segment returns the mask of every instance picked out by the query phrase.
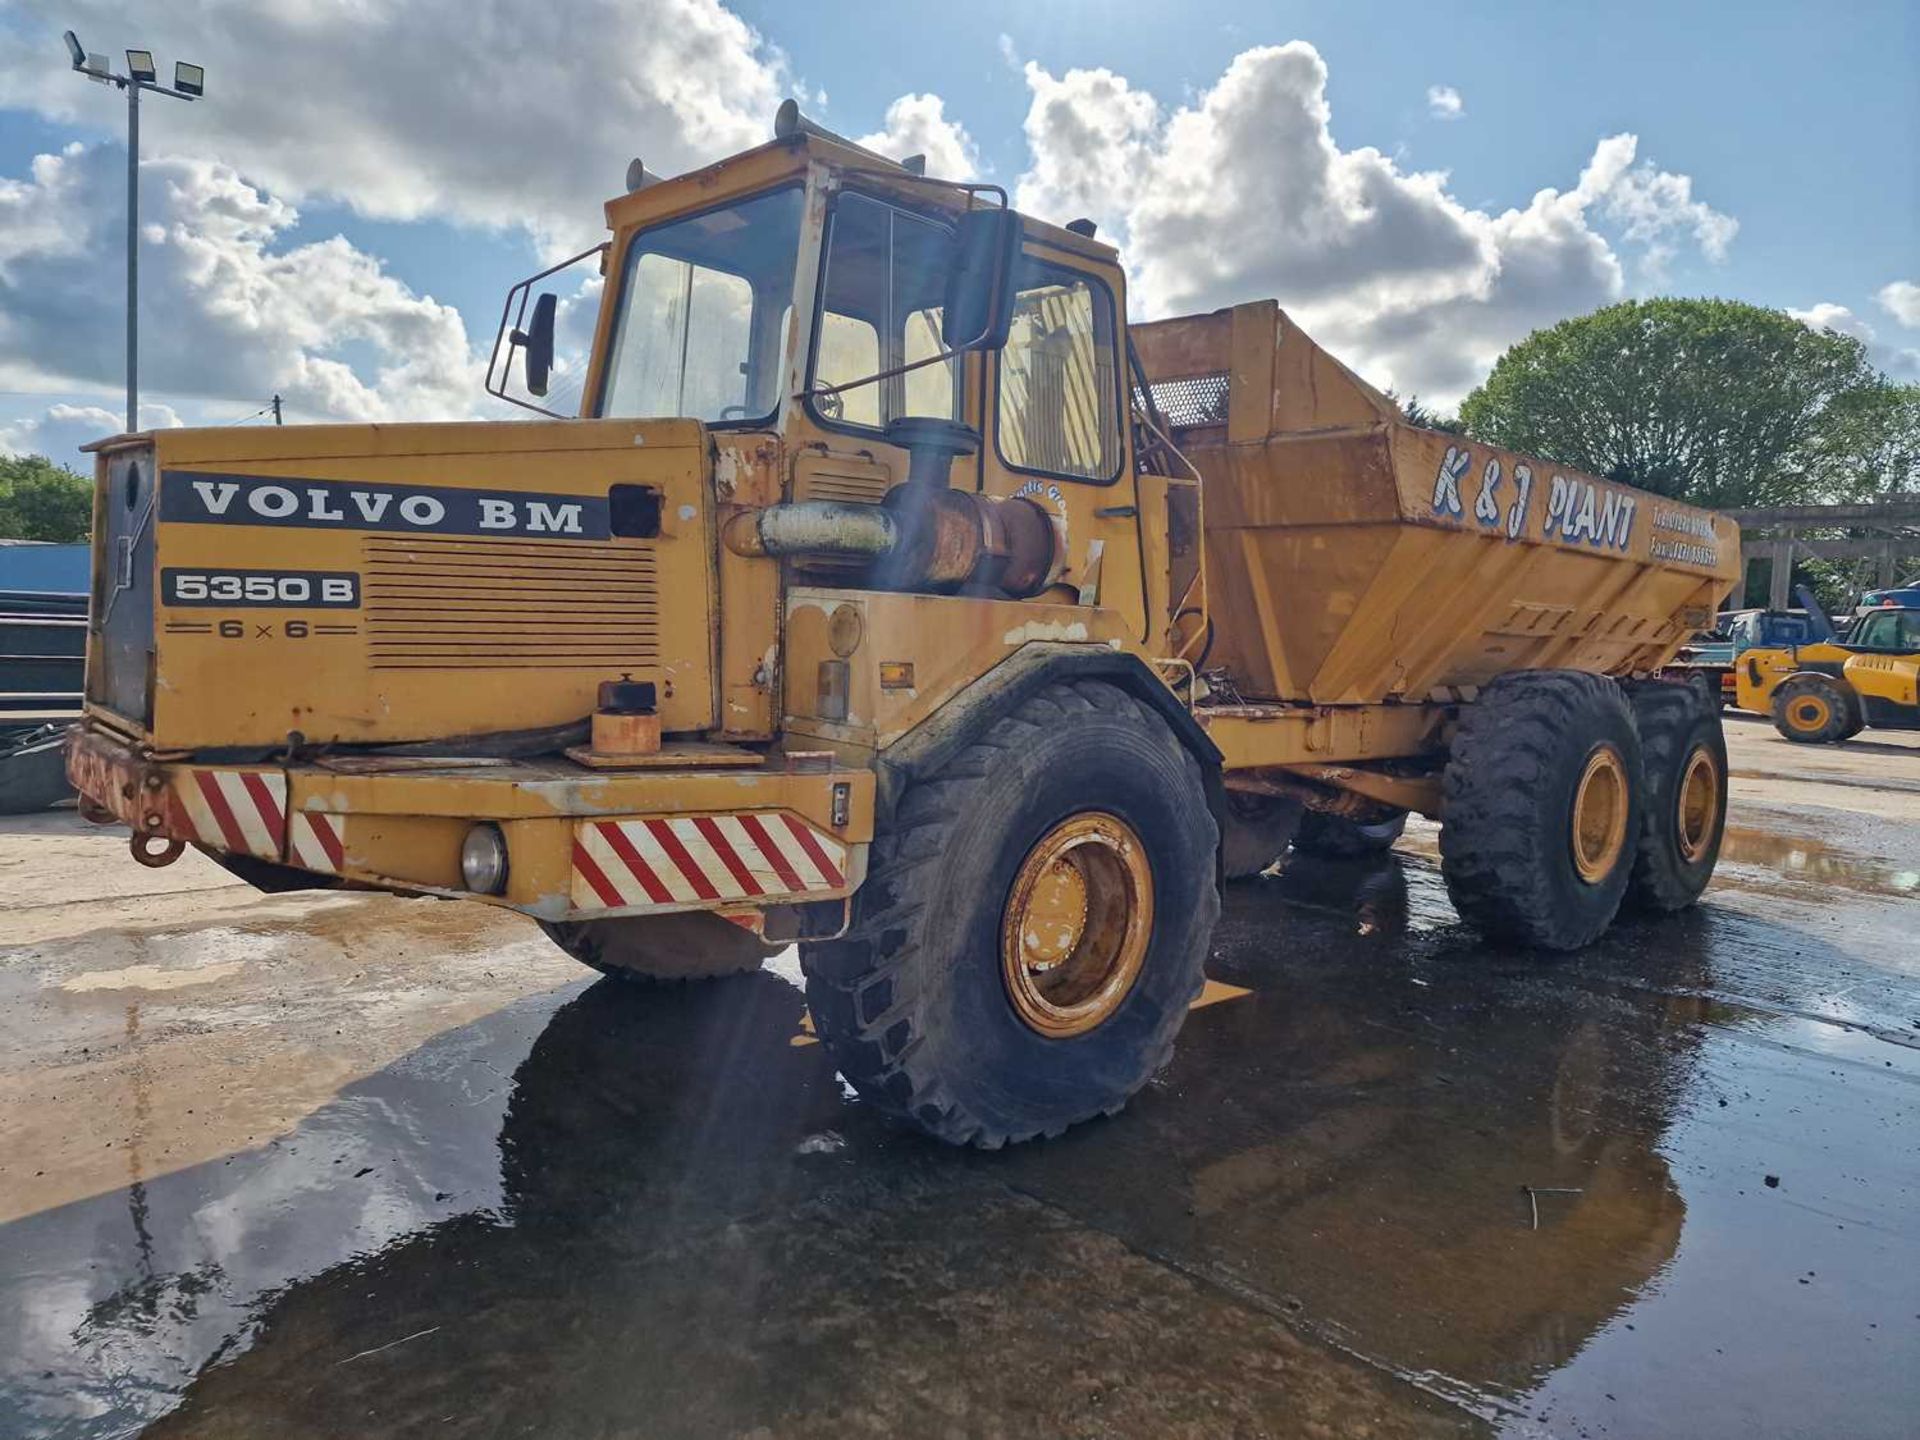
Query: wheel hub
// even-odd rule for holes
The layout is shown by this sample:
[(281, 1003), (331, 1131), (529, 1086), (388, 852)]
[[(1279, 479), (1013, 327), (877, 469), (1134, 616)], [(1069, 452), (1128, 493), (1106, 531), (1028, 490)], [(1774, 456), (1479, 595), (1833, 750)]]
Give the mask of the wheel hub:
[(1829, 708), (1824, 698), (1814, 695), (1806, 695), (1795, 698), (1787, 708), (1788, 719), (1797, 729), (1810, 732), (1823, 728), (1827, 723), (1830, 715)]
[(1015, 877), (1004, 911), (1001, 938), (1002, 970), (1009, 998), (1020, 1020), (1043, 1035), (1059, 1039), (1085, 1033), (1107, 1020), (1126, 998), (1141, 971), (1152, 927), (1153, 881), (1140, 840), (1130, 826), (1111, 813), (1087, 811), (1071, 816), (1048, 831), (1027, 855)]
[(1611, 746), (1600, 746), (1589, 757), (1575, 792), (1570, 836), (1575, 867), (1583, 883), (1600, 884), (1613, 872), (1625, 843), (1629, 807), (1627, 774), (1619, 755)]
[(1688, 864), (1697, 864), (1707, 852), (1714, 837), (1718, 810), (1719, 776), (1713, 757), (1705, 746), (1698, 746), (1690, 755), (1679, 787), (1677, 825), (1678, 849)]

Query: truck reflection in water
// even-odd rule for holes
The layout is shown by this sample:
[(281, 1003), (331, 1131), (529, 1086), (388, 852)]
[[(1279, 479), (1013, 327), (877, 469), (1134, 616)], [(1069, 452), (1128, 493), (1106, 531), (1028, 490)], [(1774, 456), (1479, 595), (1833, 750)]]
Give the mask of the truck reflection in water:
[[(1665, 992), (1700, 989), (1708, 914), (1665, 921), (1656, 958), (1623, 926), (1588, 954), (1554, 962), (1493, 952), (1448, 919), (1432, 867), (1398, 856), (1358, 867), (1297, 860), (1285, 873), (1230, 888), (1210, 973), (1250, 992), (1193, 1017), (1171, 1070), (1119, 1119), (1000, 1155), (952, 1150), (877, 1121), (849, 1096), (805, 1028), (800, 991), (775, 972), (677, 989), (602, 982), (524, 1003), (444, 1036), (348, 1090), (273, 1146), (146, 1182), (132, 1222), (126, 1194), (102, 1196), (1, 1228), (0, 1430), (106, 1436), (173, 1411), (151, 1434), (740, 1432), (900, 1433), (934, 1415), (959, 1429), (1061, 1434), (1096, 1416), (1114, 1431), (1271, 1428), (1310, 1414), (1337, 1428), (1400, 1406), (1410, 1433), (1503, 1416), (1655, 1279), (1674, 1253), (1686, 1210), (1659, 1147), (1692, 1076), (1703, 1005), (1619, 982), (1655, 970)], [(1537, 1232), (1522, 1187), (1577, 1191), (1539, 1195)]]

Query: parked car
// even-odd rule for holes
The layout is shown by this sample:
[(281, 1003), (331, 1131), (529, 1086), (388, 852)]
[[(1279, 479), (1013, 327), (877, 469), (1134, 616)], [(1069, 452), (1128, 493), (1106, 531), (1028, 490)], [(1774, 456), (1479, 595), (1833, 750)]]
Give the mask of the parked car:
[(1875, 609), (1892, 608), (1920, 609), (1920, 585), (1909, 585), (1893, 588), (1868, 591), (1862, 595), (1856, 607), (1856, 615), (1863, 615)]

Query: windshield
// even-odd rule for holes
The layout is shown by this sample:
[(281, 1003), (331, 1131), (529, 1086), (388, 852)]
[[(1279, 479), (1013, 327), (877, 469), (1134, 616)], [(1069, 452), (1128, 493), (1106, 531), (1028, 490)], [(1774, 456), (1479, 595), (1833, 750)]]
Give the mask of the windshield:
[(604, 417), (688, 417), (710, 422), (762, 421), (777, 409), (803, 205), (802, 191), (790, 188), (662, 224), (637, 235), (628, 248), (599, 414)]
[[(811, 383), (831, 388), (941, 354), (944, 291), (953, 263), (952, 231), (924, 217), (848, 192), (835, 205), (828, 239)], [(961, 370), (957, 359), (950, 358), (835, 393), (815, 395), (811, 403), (822, 418), (845, 425), (879, 429), (901, 415), (959, 418)]]

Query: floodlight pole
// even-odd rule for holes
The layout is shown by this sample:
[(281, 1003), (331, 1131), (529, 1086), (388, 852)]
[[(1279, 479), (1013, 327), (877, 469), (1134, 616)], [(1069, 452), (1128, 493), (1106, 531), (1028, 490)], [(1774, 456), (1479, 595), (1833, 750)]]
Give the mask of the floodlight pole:
[[(127, 243), (126, 270), (126, 432), (138, 431), (138, 319), (137, 315), (139, 222), (138, 192), (140, 153), (140, 96), (142, 89), (189, 101), (204, 96), (204, 69), (184, 62), (176, 65), (174, 86), (160, 85), (150, 51), (128, 51), (128, 75), (114, 74), (101, 56), (87, 53), (71, 29), (63, 35), (74, 71), (123, 89), (128, 98)], [(145, 58), (144, 67), (134, 60), (136, 54)]]
[(131, 80), (124, 85), (128, 99), (128, 137), (126, 293), (126, 433), (138, 432), (138, 329), (137, 306), (138, 284), (138, 176), (140, 145), (139, 122), (141, 84)]

